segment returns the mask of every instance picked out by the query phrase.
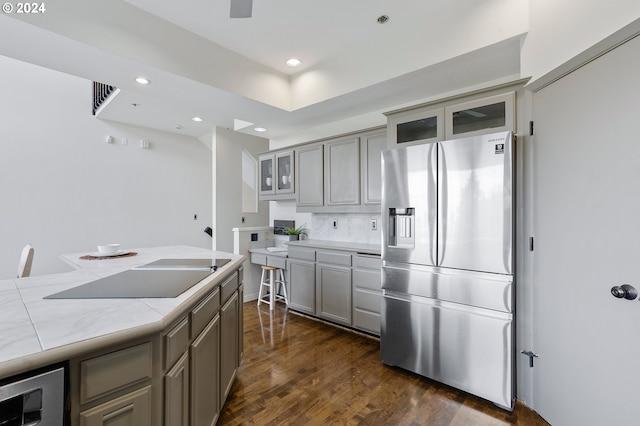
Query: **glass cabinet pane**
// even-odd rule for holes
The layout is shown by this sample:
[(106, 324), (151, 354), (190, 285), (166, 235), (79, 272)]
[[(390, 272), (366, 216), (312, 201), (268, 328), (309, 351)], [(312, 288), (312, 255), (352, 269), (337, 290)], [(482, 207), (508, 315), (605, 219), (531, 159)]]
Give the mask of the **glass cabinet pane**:
[(421, 140), (435, 138), (438, 136), (438, 118), (434, 116), (413, 121), (396, 124), (397, 144)]
[(454, 112), (452, 118), (453, 122), (452, 131), (453, 135), (485, 129), (489, 129), (499, 127), (504, 127), (506, 124), (506, 102), (500, 102), (476, 107)]
[(517, 130), (515, 124), (515, 91), (478, 99), (459, 104), (455, 104), (445, 108), (445, 139), (451, 139), (510, 130), (514, 132)]
[(268, 192), (272, 192), (274, 188), (273, 183), (273, 157), (266, 158), (260, 158), (260, 192), (263, 193)]
[(278, 191), (287, 190), (292, 189), (292, 166), (291, 168), (292, 156), (290, 155), (286, 155), (282, 156), (278, 156), (277, 159), (278, 181), (277, 186)]

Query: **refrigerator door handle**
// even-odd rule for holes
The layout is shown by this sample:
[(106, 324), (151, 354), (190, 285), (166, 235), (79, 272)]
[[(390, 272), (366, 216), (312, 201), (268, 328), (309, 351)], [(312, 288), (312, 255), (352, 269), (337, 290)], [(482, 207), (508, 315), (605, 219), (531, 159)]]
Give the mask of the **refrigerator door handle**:
[(447, 185), (447, 164), (445, 152), (440, 143), (438, 143), (438, 159), (437, 157), (438, 165), (438, 172), (437, 180), (439, 188), (438, 195), (437, 232), (437, 247), (436, 252), (437, 259), (436, 266), (442, 265), (446, 249), (446, 239), (447, 235), (446, 220), (448, 208)]

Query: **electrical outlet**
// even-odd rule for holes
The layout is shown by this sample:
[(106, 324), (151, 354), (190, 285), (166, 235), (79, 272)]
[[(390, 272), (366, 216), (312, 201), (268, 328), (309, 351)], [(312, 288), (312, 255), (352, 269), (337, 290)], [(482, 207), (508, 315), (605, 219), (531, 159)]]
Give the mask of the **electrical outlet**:
[(334, 229), (338, 229), (338, 221), (337, 219), (333, 219), (332, 222), (332, 228)]
[(379, 229), (377, 227), (377, 220), (375, 219), (371, 219), (371, 230), (375, 230)]

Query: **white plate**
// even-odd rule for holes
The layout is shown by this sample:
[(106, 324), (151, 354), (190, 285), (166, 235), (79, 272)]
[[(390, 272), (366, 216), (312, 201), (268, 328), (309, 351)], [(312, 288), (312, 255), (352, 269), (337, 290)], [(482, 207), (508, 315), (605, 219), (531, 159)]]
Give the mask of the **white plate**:
[(90, 256), (97, 257), (102, 257), (119, 256), (127, 253), (129, 251), (125, 250), (118, 250), (117, 252), (111, 253), (103, 253), (97, 252), (89, 253)]

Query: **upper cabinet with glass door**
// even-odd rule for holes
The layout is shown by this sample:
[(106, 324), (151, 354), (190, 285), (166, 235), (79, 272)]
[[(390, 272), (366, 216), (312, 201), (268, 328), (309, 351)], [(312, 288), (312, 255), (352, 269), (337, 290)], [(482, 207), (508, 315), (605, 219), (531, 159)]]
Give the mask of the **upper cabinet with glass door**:
[(295, 199), (294, 188), (294, 151), (283, 151), (283, 152), (263, 154), (259, 156), (259, 174), (260, 180), (259, 184), (260, 192), (260, 200), (274, 200)]
[(435, 142), (509, 130), (516, 132), (515, 107), (515, 92), (510, 92), (461, 103), (443, 102), (439, 104), (433, 104), (413, 109), (389, 113), (387, 122), (388, 128), (388, 147), (391, 148)]
[(515, 132), (515, 92), (507, 93), (453, 105), (445, 108), (445, 137), (447, 140), (470, 136), (510, 130)]
[(433, 107), (428, 108), (421, 108), (392, 115), (388, 119), (388, 144), (390, 148), (395, 147), (407, 146), (426, 143), (437, 142), (444, 139), (444, 108), (433, 109)]

